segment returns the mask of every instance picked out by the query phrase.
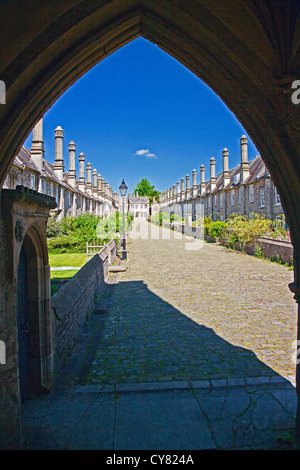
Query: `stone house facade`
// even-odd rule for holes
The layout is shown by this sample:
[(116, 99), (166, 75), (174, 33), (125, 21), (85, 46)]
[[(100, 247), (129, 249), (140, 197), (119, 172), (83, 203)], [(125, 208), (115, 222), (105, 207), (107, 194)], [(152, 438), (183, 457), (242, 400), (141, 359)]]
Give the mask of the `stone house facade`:
[(248, 145), (246, 136), (242, 136), (240, 140), (241, 150), (241, 163), (229, 171), (229, 154), (227, 149), (223, 149), (223, 172), (216, 177), (215, 172), (215, 158), (210, 159), (210, 179), (206, 181), (204, 164), (200, 168), (200, 184), (197, 184), (197, 172), (193, 169), (192, 178), (192, 185), (190, 185), (190, 175), (183, 178), (160, 195), (160, 204), (161, 210), (168, 212), (174, 211), (175, 206), (181, 208), (181, 213), (190, 212), (194, 221), (197, 217), (195, 213), (200, 213), (195, 209), (202, 204), (204, 216), (209, 217), (213, 220), (226, 220), (233, 212), (251, 218), (254, 213), (262, 215), (271, 220), (276, 220), (286, 229), (285, 216), (279, 195), (265, 164), (260, 156), (256, 156), (252, 161), (248, 162)]
[(149, 198), (145, 196), (140, 196), (132, 197), (134, 196), (129, 196), (128, 200), (129, 212), (133, 214), (135, 219), (143, 220), (147, 220), (148, 219), (149, 211)]
[(59, 125), (55, 131), (55, 161), (54, 166), (46, 161), (43, 140), (43, 120), (41, 119), (33, 130), (33, 137), (31, 151), (23, 147), (19, 151), (7, 176), (3, 188), (7, 189), (15, 189), (18, 185), (23, 186), (55, 198), (58, 207), (54, 212), (58, 219), (67, 216), (75, 217), (87, 212), (103, 217), (118, 209), (119, 195), (113, 192), (111, 187), (97, 171), (88, 162), (85, 169), (85, 157), (84, 153), (79, 153), (79, 178), (76, 177), (75, 162), (76, 145), (73, 141), (69, 143), (69, 172), (64, 171), (63, 142), (63, 130)]

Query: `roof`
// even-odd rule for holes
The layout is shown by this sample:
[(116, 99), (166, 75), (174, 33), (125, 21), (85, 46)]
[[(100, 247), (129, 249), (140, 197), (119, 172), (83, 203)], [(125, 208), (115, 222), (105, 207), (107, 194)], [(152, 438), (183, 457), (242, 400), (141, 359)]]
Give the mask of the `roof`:
[(149, 198), (145, 196), (133, 197), (130, 196), (129, 198), (129, 202), (136, 203), (149, 203)]

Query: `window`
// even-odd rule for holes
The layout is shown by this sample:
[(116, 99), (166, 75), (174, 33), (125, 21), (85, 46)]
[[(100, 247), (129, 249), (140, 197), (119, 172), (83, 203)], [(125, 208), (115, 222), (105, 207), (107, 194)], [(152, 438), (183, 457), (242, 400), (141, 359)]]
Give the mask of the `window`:
[(53, 198), (54, 194), (54, 186), (52, 182), (50, 187), (51, 195)]
[(260, 191), (260, 207), (264, 207), (265, 205), (265, 192), (264, 188), (261, 188)]
[(279, 205), (281, 204), (280, 197), (277, 191), (277, 189), (278, 188), (274, 187), (274, 205)]
[(254, 202), (254, 194), (253, 185), (250, 185), (249, 188), (249, 202)]
[(223, 206), (223, 193), (221, 193), (220, 196), (220, 208), (224, 207)]
[(35, 176), (36, 175), (32, 174), (30, 176), (30, 189), (35, 190), (36, 185), (35, 180)]
[(235, 203), (235, 192), (233, 189), (231, 192), (231, 205), (234, 205)]
[(47, 192), (47, 184), (46, 180), (43, 179), (42, 182), (42, 189), (44, 194), (48, 193)]
[(214, 204), (216, 207), (217, 203), (217, 195), (214, 195)]
[(234, 176), (234, 184), (237, 184), (240, 180), (240, 173), (239, 173), (235, 175)]

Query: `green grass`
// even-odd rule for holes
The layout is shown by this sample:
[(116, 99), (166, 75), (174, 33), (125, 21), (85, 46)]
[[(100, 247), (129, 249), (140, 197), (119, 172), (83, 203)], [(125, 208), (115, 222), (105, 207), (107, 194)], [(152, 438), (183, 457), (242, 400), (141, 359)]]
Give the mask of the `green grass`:
[(51, 267), (66, 267), (68, 266), (81, 267), (86, 264), (86, 254), (84, 253), (66, 253), (62, 254), (49, 254), (49, 263)]
[(76, 270), (65, 270), (59, 271), (61, 270), (50, 271), (51, 275), (51, 279), (69, 279), (73, 277), (78, 271), (78, 270), (74, 269)]

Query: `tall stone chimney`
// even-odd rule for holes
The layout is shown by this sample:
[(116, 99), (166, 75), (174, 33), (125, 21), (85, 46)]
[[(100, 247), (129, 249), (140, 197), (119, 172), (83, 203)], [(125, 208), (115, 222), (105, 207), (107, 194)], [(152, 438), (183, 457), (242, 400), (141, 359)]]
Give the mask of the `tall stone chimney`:
[(206, 186), (205, 181), (205, 166), (203, 165), (201, 165), (200, 170), (200, 194), (203, 195), (205, 191)]
[(190, 177), (187, 173), (186, 178), (186, 198), (188, 199), (190, 195)]
[(192, 190), (193, 198), (196, 197), (197, 193), (197, 172), (195, 168), (192, 173)]
[(75, 154), (76, 146), (74, 142), (72, 140), (69, 144), (69, 164), (68, 181), (70, 185), (74, 188), (75, 188), (76, 184), (76, 177), (75, 158)]
[(241, 169), (240, 178), (242, 184), (249, 176), (250, 174), (248, 159), (248, 147), (247, 138), (244, 134), (240, 139), (241, 151)]
[(213, 158), (211, 158), (210, 163), (210, 188), (211, 192), (215, 189), (216, 185), (215, 168), (215, 159)]
[(181, 200), (185, 199), (184, 198), (184, 194), (185, 190), (184, 185), (184, 178), (181, 178)]
[(93, 169), (93, 180), (92, 189), (92, 193), (94, 197), (97, 197), (97, 170), (95, 169)]
[(33, 135), (31, 151), (31, 159), (40, 172), (44, 170), (44, 156), (45, 150), (44, 152), (43, 131), (43, 119), (42, 117), (38, 123), (37, 123), (33, 129)]
[(78, 186), (80, 191), (85, 192), (85, 155), (82, 153), (80, 153), (79, 156), (79, 182)]
[(227, 149), (225, 147), (222, 152), (223, 158), (223, 185), (224, 189), (230, 182), (229, 169), (229, 153)]
[(55, 155), (54, 172), (57, 177), (60, 181), (63, 181), (64, 175), (64, 170), (63, 149), (63, 136), (64, 132), (60, 125), (55, 130)]
[(102, 179), (100, 174), (98, 174), (97, 181), (97, 197), (100, 198), (101, 198), (101, 183)]
[(88, 194), (92, 195), (92, 167), (91, 163), (87, 163), (86, 168), (86, 173), (87, 177), (86, 182), (86, 190)]

